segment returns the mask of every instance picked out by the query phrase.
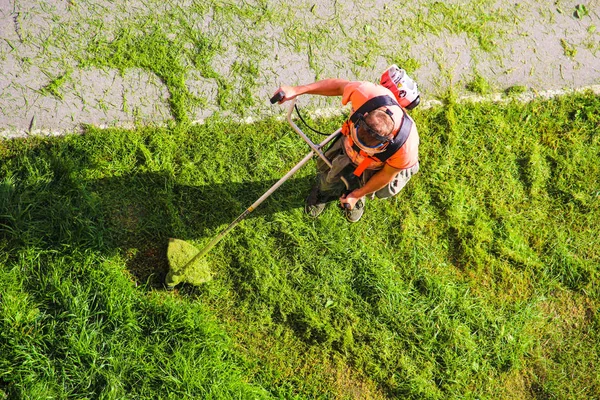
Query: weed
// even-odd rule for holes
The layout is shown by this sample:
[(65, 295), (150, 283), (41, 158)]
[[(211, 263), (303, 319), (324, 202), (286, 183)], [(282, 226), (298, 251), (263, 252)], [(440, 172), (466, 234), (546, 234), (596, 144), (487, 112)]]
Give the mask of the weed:
[(491, 93), (491, 89), (490, 85), (485, 78), (480, 75), (481, 74), (476, 73), (472, 81), (466, 85), (467, 90), (478, 94), (483, 95)]
[(572, 44), (568, 43), (565, 39), (561, 39), (561, 45), (564, 51), (564, 55), (572, 59), (576, 56), (577, 52), (577, 50)]
[(505, 94), (510, 96), (522, 94), (528, 91), (528, 87), (521, 85), (514, 85), (504, 90)]
[(589, 12), (587, 8), (584, 4), (580, 4), (575, 7), (575, 12), (574, 10), (573, 16), (578, 19), (582, 19), (584, 17), (589, 15)]
[(61, 75), (53, 79), (45, 86), (38, 91), (43, 95), (51, 95), (55, 97), (60, 100), (64, 99), (63, 98), (61, 91), (62, 88), (65, 83), (70, 77), (72, 70), (68, 70), (68, 71)]

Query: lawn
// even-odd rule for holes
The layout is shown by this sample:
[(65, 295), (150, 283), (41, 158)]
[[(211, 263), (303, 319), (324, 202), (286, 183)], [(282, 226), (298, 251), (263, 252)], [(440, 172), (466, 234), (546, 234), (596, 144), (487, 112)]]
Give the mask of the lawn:
[[(600, 251), (600, 98), (589, 93), (527, 103), (462, 103), (449, 96), (443, 106), (412, 111), (421, 136), (421, 169), (401, 194), (392, 200), (368, 202), (365, 217), (357, 224), (348, 224), (337, 207), (331, 205), (317, 221), (303, 214), (303, 201), (315, 177), (312, 161), (228, 235), (206, 257), (215, 279), (199, 288), (183, 284), (170, 293), (161, 286), (167, 269), (166, 248), (170, 236), (203, 246), (309, 152), (307, 147), (285, 122), (272, 118), (249, 124), (212, 119), (196, 126), (181, 118), (165, 127), (142, 127), (136, 130), (87, 128), (82, 135), (0, 141), (0, 399), (242, 398), (333, 399), (428, 398), (593, 398), (600, 393), (599, 279)], [(338, 127), (342, 117), (310, 121), (326, 133)]]

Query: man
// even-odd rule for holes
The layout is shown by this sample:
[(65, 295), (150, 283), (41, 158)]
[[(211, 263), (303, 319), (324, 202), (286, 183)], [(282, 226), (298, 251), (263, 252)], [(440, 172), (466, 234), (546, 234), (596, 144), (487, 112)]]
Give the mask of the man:
[[(279, 103), (285, 102), (303, 94), (313, 94), (327, 96), (342, 96), (342, 104), (352, 103), (352, 114), (342, 129), (343, 137), (332, 145), (325, 154), (334, 166), (330, 168), (321, 160), (317, 160), (318, 176), (318, 184), (313, 187), (306, 201), (305, 211), (312, 217), (316, 218), (321, 214), (328, 202), (338, 198), (349, 222), (356, 222), (363, 216), (366, 196), (382, 198), (386, 198), (396, 195), (419, 169), (418, 156), (419, 137), (415, 124), (398, 103), (393, 93), (385, 87), (367, 82), (358, 82), (341, 79), (327, 79), (306, 85), (294, 86), (281, 86), (276, 92), (283, 92), (284, 96)], [(342, 176), (352, 185), (348, 189), (341, 180)]]

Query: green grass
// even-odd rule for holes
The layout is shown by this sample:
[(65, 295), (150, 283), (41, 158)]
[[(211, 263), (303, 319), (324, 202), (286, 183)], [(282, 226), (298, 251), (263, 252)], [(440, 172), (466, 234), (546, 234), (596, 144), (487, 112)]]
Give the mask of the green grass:
[[(160, 287), (166, 270), (166, 247), (169, 236), (184, 239), (200, 247), (229, 223), (307, 153), (307, 147), (283, 122), (268, 120), (249, 125), (227, 123), (212, 119), (203, 125), (137, 129), (133, 131), (89, 129), (82, 135), (49, 139), (35, 138), (0, 142), (0, 398), (356, 398), (531, 398), (593, 398), (600, 390), (596, 365), (600, 364), (599, 271), (600, 168), (599, 97), (587, 94), (525, 104), (458, 104), (450, 100), (446, 106), (412, 112), (421, 133), (421, 171), (396, 199), (368, 202), (365, 218), (358, 224), (347, 224), (337, 207), (329, 207), (317, 221), (303, 215), (303, 200), (313, 181), (313, 166), (302, 169), (206, 256), (214, 271), (214, 280), (199, 288), (184, 285), (171, 294)], [(321, 130), (334, 130), (339, 120), (319, 121)]]
[(487, 95), (492, 92), (492, 88), (490, 84), (486, 79), (476, 72), (474, 76), (473, 80), (466, 85), (467, 90), (480, 95)]
[(577, 48), (564, 39), (561, 39), (560, 42), (564, 52), (564, 55), (572, 59), (574, 59), (577, 54)]
[[(70, 2), (65, 13), (48, 11), (49, 32), (19, 19), (23, 42), (43, 50), (20, 60), (29, 65), (43, 65), (50, 81), (39, 93), (62, 99), (78, 69), (142, 70), (156, 75), (168, 91), (172, 124), (165, 128), (141, 128), (135, 131), (87, 129), (84, 135), (52, 139), (34, 139), (0, 142), (0, 398), (429, 398), (591, 398), (600, 391), (598, 330), (599, 200), (599, 100), (591, 94), (525, 104), (455, 104), (452, 94), (444, 107), (413, 112), (421, 133), (421, 171), (397, 199), (370, 202), (362, 223), (349, 226), (334, 206), (315, 222), (302, 214), (303, 200), (313, 181), (313, 168), (306, 166), (206, 256), (214, 271), (214, 280), (199, 288), (184, 285), (172, 294), (160, 287), (166, 271), (166, 246), (169, 237), (182, 238), (202, 247), (305, 155), (308, 147), (283, 123), (274, 119), (246, 125), (210, 119), (202, 126), (189, 124), (199, 108), (216, 107), (218, 113), (242, 115), (264, 103), (257, 91), (269, 69), (281, 68), (279, 56), (302, 56), (317, 80), (345, 71), (356, 76), (369, 76), (378, 62), (396, 63), (410, 71), (419, 67), (410, 47), (432, 35), (465, 38), (473, 51), (494, 52), (519, 21), (519, 10), (499, 10), (488, 0), (474, 0), (461, 4), (425, 2), (413, 5), (391, 3), (380, 9), (360, 6), (361, 29), (347, 27), (348, 6), (338, 2), (331, 10), (312, 3), (273, 4), (261, 1), (237, 6), (216, 1), (181, 7), (154, 2), (132, 11), (124, 5)], [(476, 74), (467, 89), (485, 95), (490, 85)], [(340, 120), (319, 121), (322, 130), (335, 130)], [(216, 90), (194, 92), (190, 79)], [(565, 54), (574, 56), (576, 48), (564, 43)], [(512, 86), (505, 93), (517, 94), (524, 88)]]
[(61, 93), (61, 89), (64, 84), (69, 78), (70, 72), (64, 74), (51, 80), (48, 85), (39, 90), (42, 95), (51, 95), (62, 101), (63, 97)]

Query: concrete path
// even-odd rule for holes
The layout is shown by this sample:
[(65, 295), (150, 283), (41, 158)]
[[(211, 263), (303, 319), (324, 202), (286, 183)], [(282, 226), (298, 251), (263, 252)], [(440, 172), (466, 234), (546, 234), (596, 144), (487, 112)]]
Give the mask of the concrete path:
[[(482, 0), (446, 1), (414, 1), (409, 5), (381, 0), (345, 2), (335, 0), (293, 1), (286, 4), (273, 0), (213, 2), (137, 0), (119, 2), (96, 0), (0, 0), (0, 137), (15, 137), (36, 134), (50, 135), (78, 132), (86, 125), (131, 127), (141, 124), (162, 124), (175, 118), (173, 97), (176, 90), (183, 91), (182, 97), (199, 100), (184, 110), (190, 121), (200, 121), (213, 115), (252, 119), (282, 111), (268, 104), (267, 98), (279, 84), (296, 84), (331, 77), (377, 81), (380, 74), (390, 64), (395, 63), (405, 68), (418, 83), (424, 100), (434, 100), (451, 86), (464, 95), (470, 94), (466, 87), (478, 77), (496, 93), (515, 85), (527, 87), (529, 95), (600, 85), (600, 0), (503, 2)], [(163, 33), (168, 45), (160, 54), (153, 48), (144, 54), (151, 59), (126, 68), (115, 58), (104, 61), (94, 59), (97, 50), (127, 35), (142, 36), (157, 31)], [(171, 58), (173, 71), (152, 66), (152, 58), (166, 55)], [(338, 105), (329, 99), (305, 100), (307, 106), (324, 108)], [(165, 78), (177, 68), (184, 67), (182, 85)], [(208, 55), (197, 54), (201, 49), (212, 51)], [(123, 54), (130, 54), (134, 49), (125, 49)], [(210, 45), (202, 48), (203, 39)]]

